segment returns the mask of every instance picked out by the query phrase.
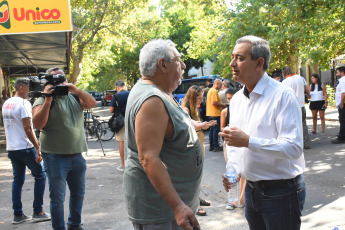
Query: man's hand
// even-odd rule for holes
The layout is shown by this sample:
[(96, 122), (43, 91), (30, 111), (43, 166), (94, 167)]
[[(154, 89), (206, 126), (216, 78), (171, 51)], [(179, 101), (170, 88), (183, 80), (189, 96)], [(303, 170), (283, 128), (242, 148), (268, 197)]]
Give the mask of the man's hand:
[(339, 106), (340, 109), (343, 109), (344, 107), (344, 103), (341, 103)]
[(36, 149), (37, 156), (35, 160), (38, 164), (39, 163), (42, 161), (42, 156), (40, 152), (40, 149), (36, 148)]
[(177, 224), (183, 229), (186, 230), (193, 230), (193, 227), (199, 228), (200, 230), (200, 226), (192, 210), (186, 205), (182, 202), (175, 208), (174, 213)]
[(69, 92), (76, 94), (77, 94), (78, 88), (74, 85), (71, 83), (70, 83), (65, 82), (61, 84), (69, 87), (68, 88)]
[(240, 147), (248, 147), (249, 141), (249, 135), (248, 135), (240, 129), (234, 127), (232, 128), (227, 128), (227, 127), (222, 130), (224, 131), (219, 133), (220, 136), (224, 137), (224, 141), (227, 141), (229, 146)]
[[(226, 192), (230, 192), (229, 191), (231, 188), (231, 184), (229, 180), (224, 173), (222, 176), (223, 180), (223, 184), (224, 188), (226, 191)], [(241, 178), (241, 175), (238, 174), (236, 180), (236, 182), (239, 182)]]
[[(52, 89), (53, 85), (49, 84), (45, 86), (43, 93), (45, 94), (49, 94), (49, 95), (53, 93), (54, 91), (54, 89)], [(47, 97), (49, 96), (45, 97), (45, 100), (50, 102), (54, 99), (53, 98), (52, 96)]]

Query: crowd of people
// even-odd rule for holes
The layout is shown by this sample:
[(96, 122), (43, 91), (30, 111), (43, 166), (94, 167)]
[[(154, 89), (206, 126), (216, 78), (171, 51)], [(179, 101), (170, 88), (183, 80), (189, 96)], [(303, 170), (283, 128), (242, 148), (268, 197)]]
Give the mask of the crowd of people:
[[(325, 110), (328, 104), (327, 92), (318, 75), (313, 73), (309, 87), (304, 78), (294, 73), (290, 67), (285, 67), (282, 73), (284, 80), (280, 82), (281, 76), (269, 77), (267, 73), (271, 56), (269, 44), (266, 40), (253, 36), (244, 36), (236, 41), (230, 65), (234, 80), (244, 85), (241, 89), (231, 88), (229, 80), (216, 79), (207, 83), (206, 88), (194, 85), (190, 87), (181, 106), (171, 94), (181, 82), (185, 65), (173, 41), (160, 39), (150, 41), (140, 50), (139, 67), (142, 76), (129, 93), (123, 80), (118, 80), (115, 85), (117, 92), (111, 103), (110, 112), (120, 111), (125, 117), (124, 127), (115, 135), (119, 145), (121, 164), (117, 169), (123, 172), (124, 198), (129, 218), (135, 230), (195, 230), (201, 227), (195, 215), (205, 216), (207, 212), (199, 206), (210, 206), (210, 202), (201, 198), (200, 194), (205, 152), (204, 130), (209, 130), (209, 151), (224, 151), (225, 162), (236, 160), (239, 188), (238, 200), (227, 205), (226, 209), (245, 208), (245, 214), (250, 230), (271, 229), (300, 229), (302, 212), (306, 195), (306, 188), (303, 177), (305, 163), (303, 150), (310, 148), (310, 138), (306, 124), (305, 93), (311, 98), (310, 109), (313, 115), (313, 135), (317, 132), (317, 113), (321, 120), (321, 135), (325, 133)], [(83, 125), (83, 110), (94, 107), (96, 102), (91, 95), (66, 81), (60, 84), (68, 87), (69, 94), (61, 96), (52, 96), (52, 85), (46, 85), (42, 96), (31, 105), (26, 99), (29, 93), (28, 80), (18, 79), (15, 84), (16, 94), (5, 102), (2, 109), (7, 140), (7, 151), (13, 167), (12, 203), (14, 212), (13, 225), (30, 220), (39, 221), (51, 220), (53, 230), (66, 230), (64, 215), (64, 202), (67, 183), (70, 191), (69, 212), (67, 230), (82, 229), (81, 216), (85, 191), (86, 162), (82, 155), (87, 149)], [(336, 72), (339, 79), (336, 91), (336, 105), (339, 110), (340, 130), (338, 137), (332, 143), (345, 143), (345, 79), (345, 67), (339, 67)], [(22, 212), (21, 190), (24, 183), (26, 165), (35, 177), (35, 193), (32, 218)], [(42, 210), (46, 175), (48, 179), (51, 215)], [(202, 122), (198, 109), (206, 94), (206, 114), (209, 120)], [(225, 174), (221, 177), (225, 191), (229, 191), (232, 185)], [(65, 74), (60, 68), (49, 68), (47, 74)], [(33, 131), (33, 125), (41, 131), (39, 144)], [(218, 138), (222, 138), (224, 145), (220, 147)]]

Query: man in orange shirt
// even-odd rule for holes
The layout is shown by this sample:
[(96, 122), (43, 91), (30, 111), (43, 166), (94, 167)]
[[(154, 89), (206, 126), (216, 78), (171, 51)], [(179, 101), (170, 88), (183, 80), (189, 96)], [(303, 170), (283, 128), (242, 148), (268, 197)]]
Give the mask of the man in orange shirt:
[(223, 148), (219, 146), (218, 138), (218, 134), (220, 131), (220, 120), (221, 112), (223, 108), (226, 108), (226, 104), (221, 103), (221, 100), (218, 94), (218, 90), (220, 90), (222, 86), (222, 82), (219, 78), (214, 81), (213, 87), (209, 90), (207, 94), (206, 109), (206, 116), (208, 116), (210, 121), (211, 120), (216, 120), (217, 124), (213, 126), (210, 127), (209, 134), (209, 138), (210, 146), (209, 151), (223, 151)]

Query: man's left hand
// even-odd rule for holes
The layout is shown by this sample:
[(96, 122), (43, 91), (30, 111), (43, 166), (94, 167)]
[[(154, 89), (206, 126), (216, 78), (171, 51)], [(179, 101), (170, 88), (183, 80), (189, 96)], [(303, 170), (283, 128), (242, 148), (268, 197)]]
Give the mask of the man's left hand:
[(74, 85), (71, 83), (64, 82), (62, 85), (64, 85), (68, 86), (68, 88), (69, 92), (74, 93), (76, 94), (78, 90), (78, 88)]
[(191, 209), (186, 205), (182, 202), (181, 202), (178, 207), (174, 210), (175, 218), (177, 223), (182, 229), (187, 230), (193, 230), (193, 227), (199, 228), (200, 230), (200, 226), (197, 220), (195, 215)]
[(38, 164), (39, 163), (42, 161), (42, 156), (40, 152), (39, 153), (38, 151), (37, 156), (35, 160)]
[(249, 135), (248, 135), (240, 129), (236, 128), (237, 127), (233, 127), (231, 128), (225, 128), (222, 133), (221, 131), (219, 134), (220, 136), (224, 137), (224, 141), (227, 141), (229, 146), (240, 147), (248, 147), (249, 141)]
[(344, 107), (344, 103), (341, 103), (339, 106), (340, 109), (343, 109)]

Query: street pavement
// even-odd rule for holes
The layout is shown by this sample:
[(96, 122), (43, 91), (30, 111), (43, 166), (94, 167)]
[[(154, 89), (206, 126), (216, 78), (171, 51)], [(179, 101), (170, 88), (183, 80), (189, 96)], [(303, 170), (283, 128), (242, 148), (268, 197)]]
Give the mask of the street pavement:
[[(307, 191), (307, 197), (303, 212), (301, 230), (330, 230), (337, 226), (341, 229), (345, 229), (345, 178), (344, 174), (345, 154), (345, 144), (331, 145), (330, 140), (334, 138), (339, 129), (338, 116), (337, 110), (329, 108), (326, 112), (326, 136), (320, 136), (320, 121), (318, 121), (318, 133), (311, 136), (311, 149), (304, 151), (306, 163), (306, 169), (304, 175)], [(102, 143), (107, 156), (103, 156), (100, 143), (93, 139), (88, 139), (89, 151), (83, 154), (87, 162), (86, 187), (86, 192), (82, 216), (83, 228), (90, 230), (129, 230), (133, 228), (127, 217), (122, 186), (122, 172), (115, 169), (120, 163), (117, 143), (114, 139)], [(201, 225), (201, 229), (208, 230), (249, 230), (248, 226), (244, 216), (244, 209), (240, 208), (230, 211), (225, 209), (226, 201), (226, 193), (222, 186), (221, 176), (225, 170), (225, 162), (222, 152), (208, 152), (208, 133), (205, 133), (206, 153), (204, 164), (204, 172), (202, 182), (201, 197), (211, 202), (211, 206), (203, 208), (208, 212), (206, 217), (197, 217)], [(29, 230), (36, 229), (42, 230), (51, 229), (50, 222), (32, 223), (28, 222), (17, 225), (12, 225), (11, 189), (12, 177), (12, 168), (4, 147), (0, 145), (0, 230), (17, 229)], [(26, 215), (32, 215), (33, 185), (34, 181), (28, 170), (22, 196), (23, 209)], [(98, 106), (93, 110), (106, 120), (110, 118), (109, 107)], [(47, 184), (44, 199), (44, 210), (49, 211), (49, 193)], [(65, 221), (67, 221), (69, 192), (67, 188), (65, 207)], [(311, 113), (307, 108), (307, 122), (310, 132), (312, 129)], [(0, 129), (0, 139), (3, 134), (3, 129)]]

